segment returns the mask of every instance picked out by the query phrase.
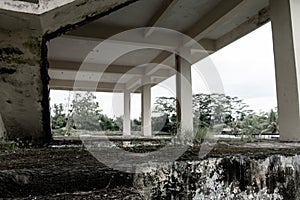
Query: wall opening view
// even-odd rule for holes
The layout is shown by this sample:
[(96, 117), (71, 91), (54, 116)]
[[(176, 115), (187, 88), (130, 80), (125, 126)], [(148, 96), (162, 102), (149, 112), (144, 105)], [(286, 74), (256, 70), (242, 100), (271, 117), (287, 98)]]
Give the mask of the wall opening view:
[[(192, 85), (193, 95), (192, 99), (193, 121), (193, 126), (195, 137), (204, 138), (209, 128), (217, 128), (217, 132), (214, 137), (218, 139), (241, 139), (246, 140), (278, 138), (278, 120), (276, 96), (274, 65), (272, 47), (271, 25), (267, 24), (197, 63), (192, 66)], [(53, 89), (50, 94), (51, 100), (51, 123), (53, 136), (77, 136), (81, 134), (87, 134), (92, 131), (99, 134), (118, 135), (135, 135), (140, 136), (144, 135), (142, 117), (145, 109), (150, 108), (151, 126), (149, 130), (151, 136), (175, 136), (178, 130), (178, 120), (176, 102), (176, 76), (172, 70), (160, 69), (153, 76), (160, 81), (152, 83), (148, 105), (143, 102), (143, 86), (134, 84), (142, 80), (139, 71), (143, 66), (132, 69), (127, 69), (127, 74), (122, 76), (117, 71), (117, 64), (126, 62), (130, 64), (131, 60), (146, 52), (139, 51), (122, 56), (102, 79), (106, 82), (121, 85), (132, 84), (136, 91), (130, 93), (126, 100), (125, 90), (115, 92), (112, 88), (99, 88), (95, 90), (111, 90), (111, 92), (76, 92), (72, 90), (66, 91), (57, 89), (70, 89), (75, 83), (76, 72), (79, 68), (75, 54), (66, 55), (61, 58), (56, 55), (54, 50), (58, 50), (59, 45), (79, 45), (80, 41), (73, 39), (59, 38), (50, 45), (50, 68), (49, 73), (52, 79), (50, 85)], [(216, 93), (210, 90), (204, 78), (197, 76), (197, 71), (207, 65), (212, 60), (222, 80), (223, 93)], [(93, 74), (84, 74), (83, 81), (89, 80)], [(151, 49), (152, 57), (156, 55), (155, 51)], [(128, 103), (128, 111), (123, 107)], [(67, 58), (72, 61), (61, 61)], [(130, 120), (125, 120), (126, 116)], [(166, 73), (165, 78), (162, 74)]]

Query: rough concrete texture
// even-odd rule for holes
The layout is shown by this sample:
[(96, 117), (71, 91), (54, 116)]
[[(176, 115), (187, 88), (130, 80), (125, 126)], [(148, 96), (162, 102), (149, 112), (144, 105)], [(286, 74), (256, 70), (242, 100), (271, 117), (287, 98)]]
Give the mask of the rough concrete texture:
[(2, 133), (2, 137), (9, 140), (20, 139), (29, 139), (49, 141), (51, 137), (50, 128), (49, 98), (48, 83), (48, 69), (46, 41), (97, 18), (106, 15), (115, 10), (134, 2), (136, 0), (105, 0), (101, 1), (95, 0), (72, 0), (56, 1), (40, 0), (38, 4), (16, 1), (0, 1), (0, 18), (1, 16), (0, 28), (0, 113), (7, 131)]
[(299, 186), (300, 182), (299, 176), (300, 170), (300, 155), (290, 156), (272, 155), (266, 158), (256, 158), (240, 155), (234, 155), (221, 158), (210, 158), (200, 161), (177, 162), (168, 164), (155, 164), (140, 166), (144, 172), (140, 174), (136, 174), (134, 185), (146, 199), (192, 199), (196, 200), (205, 199), (237, 199), (241, 200), (256, 199), (284, 199), (295, 200), (300, 198), (300, 190)]
[[(39, 0), (37, 4), (37, 0), (17, 1), (6, 0), (2, 0), (0, 3), (0, 17), (4, 13), (10, 12), (17, 14), (16, 19), (23, 20), (22, 15), (26, 14), (34, 18), (34, 21), (38, 20), (37, 25), (41, 26), (44, 34), (49, 34), (67, 26), (69, 28), (74, 25), (78, 26), (80, 25), (76, 23), (80, 23), (89, 19), (98, 18), (111, 12), (117, 9), (125, 6), (138, 0), (75, 0)], [(27, 20), (24, 22), (27, 23), (31, 21)], [(1, 19), (1, 24), (5, 21)]]
[[(126, 6), (138, 0), (104, 0), (100, 1), (96, 0), (77, 0), (65, 5), (47, 12), (40, 16), (42, 29), (44, 34), (50, 35), (55, 32), (54, 36), (50, 36), (51, 39), (59, 34), (61, 34), (66, 31), (71, 30), (82, 25), (100, 17), (108, 14), (118, 9)], [(70, 12), (70, 10), (76, 10), (76, 12)]]
[(44, 128), (44, 124), (49, 124), (43, 117), (43, 113), (49, 113), (49, 107), (43, 106), (43, 101), (48, 97), (48, 93), (44, 89), (44, 84), (49, 80), (43, 80), (41, 67), (46, 67), (41, 65), (41, 53), (42, 37), (31, 37), (24, 34), (11, 33), (8, 37), (1, 37), (2, 41), (0, 41), (0, 103), (1, 107), (0, 112), (2, 116), (4, 124), (7, 130), (7, 134), (3, 136), (6, 139), (37, 139), (35, 140), (45, 139), (50, 137), (50, 124), (48, 129)]

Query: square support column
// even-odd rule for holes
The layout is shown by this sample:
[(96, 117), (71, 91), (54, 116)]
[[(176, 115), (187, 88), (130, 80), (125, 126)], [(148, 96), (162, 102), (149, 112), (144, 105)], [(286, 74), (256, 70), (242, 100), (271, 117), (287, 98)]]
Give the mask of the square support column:
[(177, 73), (176, 77), (177, 109), (177, 121), (179, 125), (179, 131), (182, 132), (188, 132), (193, 133), (193, 123), (192, 102), (192, 91), (191, 70), (191, 64), (189, 63), (183, 58), (178, 55), (175, 56), (176, 61), (176, 65)]
[(285, 141), (300, 141), (300, 103), (299, 99), (300, 81), (300, 32), (300, 4), (299, 0), (271, 0), (270, 3), (271, 17), (273, 37), (275, 64), (277, 95), (279, 118), (279, 124), (280, 140)]
[(129, 90), (125, 90), (124, 93), (124, 108), (123, 125), (123, 135), (131, 135), (131, 125), (130, 121), (131, 123), (130, 116), (130, 108), (131, 94)]
[(47, 54), (47, 47), (41, 36), (35, 36), (28, 30), (24, 29), (23, 32), (15, 32), (9, 35), (4, 35), (5, 31), (1, 33), (0, 50), (0, 114), (3, 122), (1, 126), (5, 127), (5, 131), (0, 131), (0, 138), (7, 140), (14, 140), (18, 139), (23, 140), (28, 140), (39, 143), (47, 142), (51, 140), (50, 118), (49, 103), (48, 78), (48, 63), (46, 58)]
[(144, 81), (144, 85), (142, 87), (142, 132), (144, 136), (150, 136), (152, 135), (151, 118), (151, 85), (149, 84), (150, 80), (146, 80), (150, 78), (146, 77)]

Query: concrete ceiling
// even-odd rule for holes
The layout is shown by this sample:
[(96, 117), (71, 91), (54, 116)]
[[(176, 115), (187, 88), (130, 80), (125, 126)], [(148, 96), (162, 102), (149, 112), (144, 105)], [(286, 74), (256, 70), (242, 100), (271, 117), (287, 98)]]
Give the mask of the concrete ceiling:
[[(101, 42), (114, 35), (130, 29), (145, 27), (161, 27), (178, 31), (191, 37), (201, 44), (208, 51), (204, 53), (200, 51), (193, 61), (193, 63), (205, 57), (259, 27), (269, 20), (268, 4), (269, 0), (178, 0), (140, 0), (101, 18), (70, 32), (63, 36), (52, 40), (49, 43), (50, 77), (54, 80), (52, 83), (64, 80), (64, 76), (59, 71), (66, 75), (65, 79), (71, 81), (78, 67), (70, 68), (70, 63), (82, 63), (88, 54), (93, 54), (84, 62), (95, 64), (94, 68), (107, 64), (110, 58), (100, 58), (101, 51), (97, 52), (93, 52), (95, 47)], [(147, 62), (163, 63), (174, 69), (174, 57), (172, 53), (167, 53), (159, 50), (159, 45), (169, 45), (168, 37), (164, 37), (159, 44), (155, 44), (152, 49), (143, 50), (132, 52), (121, 57), (114, 61), (113, 65), (120, 66), (135, 67)], [(116, 43), (121, 48), (126, 48), (133, 45), (143, 45), (143, 39), (155, 34), (153, 29), (148, 29), (142, 36), (138, 35), (131, 38), (124, 38), (125, 41), (111, 41), (111, 50), (109, 46), (104, 50), (113, 54), (117, 50), (113, 48)], [(142, 79), (141, 74), (131, 74), (121, 81), (125, 88), (130, 86), (130, 82), (141, 82)], [(111, 83), (116, 82), (120, 75), (119, 73), (110, 72), (100, 81)], [(163, 69), (155, 66), (153, 70), (148, 68), (143, 70), (150, 76)], [(159, 81), (164, 80), (174, 73), (165, 73), (166, 77), (160, 77)], [(55, 85), (50, 83), (51, 88), (65, 88), (61, 85)], [(64, 72), (63, 62), (68, 68), (68, 73)], [(60, 63), (59, 69), (54, 64)]]

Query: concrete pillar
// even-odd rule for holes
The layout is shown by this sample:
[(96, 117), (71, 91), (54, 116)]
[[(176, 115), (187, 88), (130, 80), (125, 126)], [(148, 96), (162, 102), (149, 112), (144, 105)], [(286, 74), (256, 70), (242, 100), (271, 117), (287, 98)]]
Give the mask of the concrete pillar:
[(130, 135), (131, 133), (131, 128), (130, 111), (130, 106), (131, 94), (129, 90), (125, 90), (124, 93), (124, 108), (123, 125), (123, 135)]
[(300, 4), (299, 0), (271, 0), (270, 3), (271, 20), (272, 24), (275, 64), (277, 95), (279, 118), (279, 125), (280, 139), (283, 141), (300, 141), (300, 102), (299, 98), (300, 82), (300, 23)]
[(176, 65), (177, 71), (176, 80), (177, 112), (177, 120), (179, 124), (179, 131), (184, 132), (188, 132), (192, 133), (193, 131), (193, 123), (192, 102), (192, 95), (191, 68), (191, 64), (188, 62), (183, 58), (177, 55), (175, 57), (176, 61)]
[(142, 87), (142, 132), (144, 136), (150, 136), (152, 135), (151, 118), (151, 86), (149, 83), (149, 79), (148, 81), (147, 78), (144, 81), (145, 84)]
[(51, 139), (48, 86), (47, 58), (46, 60), (47, 52), (46, 44), (42, 43), (42, 37), (31, 35), (24, 30), (20, 32), (8, 33), (4, 31), (0, 33), (0, 111), (6, 131), (2, 137), (7, 140), (13, 140), (17, 139), (26, 140), (33, 140), (37, 142), (45, 142)]

